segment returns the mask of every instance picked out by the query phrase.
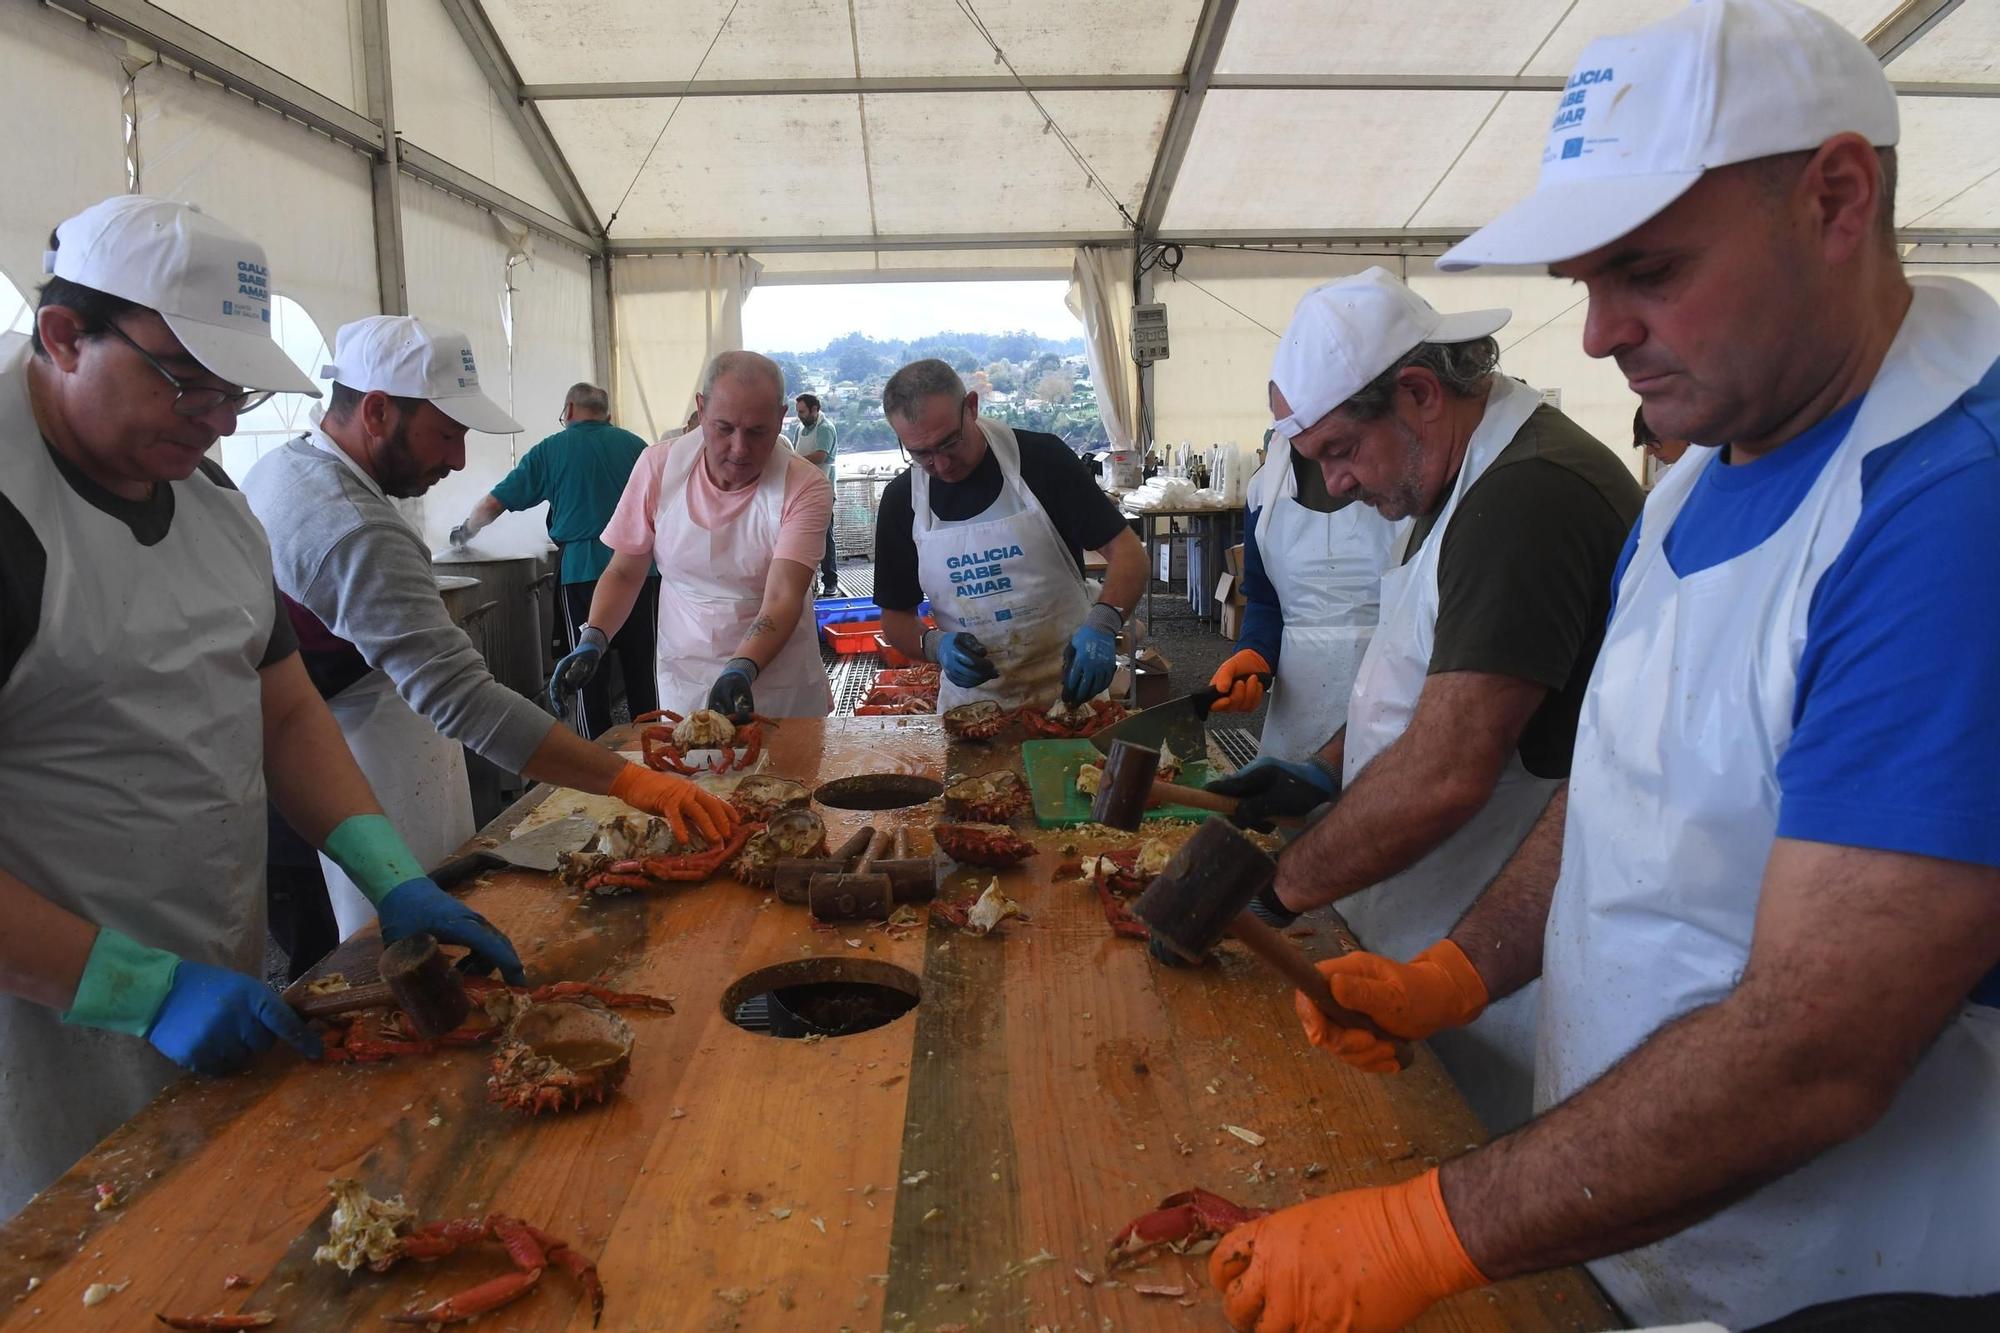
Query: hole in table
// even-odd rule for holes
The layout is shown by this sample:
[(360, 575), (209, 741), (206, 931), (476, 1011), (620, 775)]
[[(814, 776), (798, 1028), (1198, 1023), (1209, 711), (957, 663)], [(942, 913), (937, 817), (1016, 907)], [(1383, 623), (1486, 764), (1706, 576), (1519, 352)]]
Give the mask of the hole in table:
[(855, 810), (885, 810), (917, 805), (938, 797), (943, 790), (942, 783), (934, 779), (911, 774), (875, 773), (842, 778), (824, 784), (815, 791), (814, 798), (828, 807)]
[(884, 1026), (907, 1014), (919, 1002), (920, 982), (913, 973), (889, 963), (873, 960), (828, 957), (796, 960), (757, 970), (739, 979), (728, 988), (722, 999), (723, 1012), (737, 1026), (765, 1035), (790, 1038), (847, 1036)]

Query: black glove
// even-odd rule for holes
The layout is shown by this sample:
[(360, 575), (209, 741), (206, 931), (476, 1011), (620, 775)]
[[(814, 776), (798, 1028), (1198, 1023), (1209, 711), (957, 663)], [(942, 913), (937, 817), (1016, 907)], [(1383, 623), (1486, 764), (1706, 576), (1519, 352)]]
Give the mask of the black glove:
[(1239, 772), (1209, 783), (1206, 789), (1215, 794), (1239, 798), (1239, 806), (1229, 817), (1236, 826), (1269, 833), (1273, 817), (1303, 817), (1318, 807), (1337, 799), (1339, 788), (1338, 777), (1324, 761), (1288, 762), (1261, 758)]
[(1274, 883), (1263, 887), (1246, 908), (1250, 913), (1266, 924), (1281, 930), (1290, 926), (1298, 920), (1301, 914), (1286, 907), (1278, 895)]
[(707, 708), (728, 717), (739, 726), (749, 722), (754, 711), (754, 700), (751, 687), (758, 670), (754, 662), (743, 656), (731, 660), (713, 685), (707, 699)]

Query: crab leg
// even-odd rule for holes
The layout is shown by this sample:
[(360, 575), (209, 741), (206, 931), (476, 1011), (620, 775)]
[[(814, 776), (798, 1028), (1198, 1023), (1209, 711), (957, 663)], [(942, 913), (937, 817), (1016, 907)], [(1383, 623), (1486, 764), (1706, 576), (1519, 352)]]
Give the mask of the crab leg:
[(447, 1298), (426, 1309), (382, 1316), (389, 1322), (416, 1324), (440, 1324), (462, 1322), (504, 1305), (528, 1293), (539, 1281), (544, 1270), (537, 1267), (520, 1272), (504, 1275)]
[(1212, 1192), (1197, 1188), (1168, 1196), (1158, 1208), (1133, 1220), (1114, 1237), (1105, 1256), (1107, 1271), (1139, 1262), (1163, 1246), (1185, 1253), (1201, 1242), (1217, 1239), (1230, 1229), (1266, 1215), (1268, 1210), (1242, 1207)]

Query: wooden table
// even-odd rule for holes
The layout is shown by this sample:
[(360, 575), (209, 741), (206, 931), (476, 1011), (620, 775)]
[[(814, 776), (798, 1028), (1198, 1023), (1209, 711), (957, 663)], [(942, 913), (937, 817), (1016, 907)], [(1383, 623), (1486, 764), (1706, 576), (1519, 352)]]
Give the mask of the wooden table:
[[(1360, 1075), (1304, 1045), (1285, 989), (1229, 944), (1219, 966), (1179, 972), (1151, 964), (1142, 945), (1110, 935), (1093, 894), (1078, 881), (1049, 879), (1067, 835), (1047, 832), (1037, 858), (999, 878), (1033, 915), (983, 939), (921, 925), (899, 941), (879, 928), (814, 929), (803, 911), (735, 883), (583, 903), (530, 873), (498, 874), (472, 890), (470, 902), (512, 934), (537, 981), (579, 977), (675, 997), (676, 1014), (629, 1013), (639, 1041), (629, 1081), (607, 1105), (533, 1121), (486, 1103), (486, 1054), (465, 1049), (378, 1065), (312, 1066), (282, 1052), (232, 1080), (189, 1080), (170, 1089), (0, 1231), (0, 1328), (150, 1328), (152, 1313), (274, 1308), (280, 1330), (360, 1328), (508, 1270), (497, 1246), (353, 1278), (311, 1260), (325, 1233), (329, 1178), (356, 1175), (378, 1194), (403, 1193), (425, 1220), (496, 1210), (527, 1218), (593, 1257), (603, 1275), (606, 1329), (1217, 1328), (1222, 1321), (1201, 1260), (1173, 1257), (1107, 1281), (1104, 1244), (1123, 1223), (1171, 1192), (1197, 1183), (1246, 1203), (1275, 1206), (1349, 1186), (1397, 1180), (1479, 1141), (1478, 1126), (1431, 1055), (1394, 1079)], [(914, 1013), (871, 1032), (816, 1043), (775, 1039), (736, 1028), (721, 1008), (724, 989), (755, 968), (810, 956), (896, 965), (922, 979)], [(874, 771), (941, 774), (944, 737), (930, 718), (786, 721), (772, 736), (770, 771), (812, 779)], [(1420, 1329), (1600, 1329), (1616, 1322), (1587, 1279), (1573, 1270), (1465, 1295), (1434, 1309)], [(534, 1293), (481, 1322), (481, 1328), (588, 1329), (590, 1316), (568, 1276), (551, 1271)], [(597, 801), (538, 788), (487, 832)], [(951, 756), (954, 769), (1019, 760), (1003, 745)], [(351, 975), (368, 969), (366, 940), (329, 960)], [(834, 843), (870, 815), (826, 811)], [(131, 1284), (93, 1309), (81, 1297), (94, 1282)], [(1185, 1300), (1136, 1293), (1133, 1281), (1188, 1288)], [(124, 1203), (93, 1212), (97, 1183), (115, 1185)], [(928, 825), (936, 807), (871, 816)], [(968, 898), (976, 885), (962, 872), (945, 892)], [(233, 1273), (248, 1275), (250, 1290), (223, 1290)], [(1222, 1126), (1265, 1136), (1256, 1148)], [(1307, 948), (1333, 946), (1329, 926)]]

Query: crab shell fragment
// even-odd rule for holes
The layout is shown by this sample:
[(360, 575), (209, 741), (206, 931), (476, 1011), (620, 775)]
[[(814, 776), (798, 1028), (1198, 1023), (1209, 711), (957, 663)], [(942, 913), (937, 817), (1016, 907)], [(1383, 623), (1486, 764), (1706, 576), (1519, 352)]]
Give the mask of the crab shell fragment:
[(1028, 808), (1030, 801), (1029, 790), (1018, 774), (1008, 768), (992, 773), (960, 779), (945, 788), (942, 794), (946, 813), (955, 819), (986, 823), (1005, 823)]
[(948, 823), (936, 825), (933, 831), (938, 846), (953, 859), (964, 864), (998, 868), (1014, 865), (1035, 854), (1035, 845), (1005, 825), (986, 823)]
[(602, 1102), (627, 1077), (634, 1040), (632, 1030), (624, 1020), (596, 1000), (580, 999), (531, 1004), (508, 1025), (492, 1060), (488, 1082), (489, 1099), (504, 1106), (534, 1114), (573, 1109), (588, 1101)]
[(940, 718), (948, 734), (962, 739), (990, 739), (998, 735), (1013, 715), (992, 700), (978, 700), (945, 710)]
[(766, 889), (773, 884), (775, 863), (780, 859), (821, 857), (827, 853), (825, 825), (816, 812), (802, 808), (783, 809), (761, 830), (752, 836), (731, 867), (731, 872), (743, 883)]
[(803, 783), (783, 778), (759, 774), (742, 777), (727, 797), (728, 802), (746, 821), (767, 823), (782, 810), (806, 805), (810, 798), (809, 788)]

